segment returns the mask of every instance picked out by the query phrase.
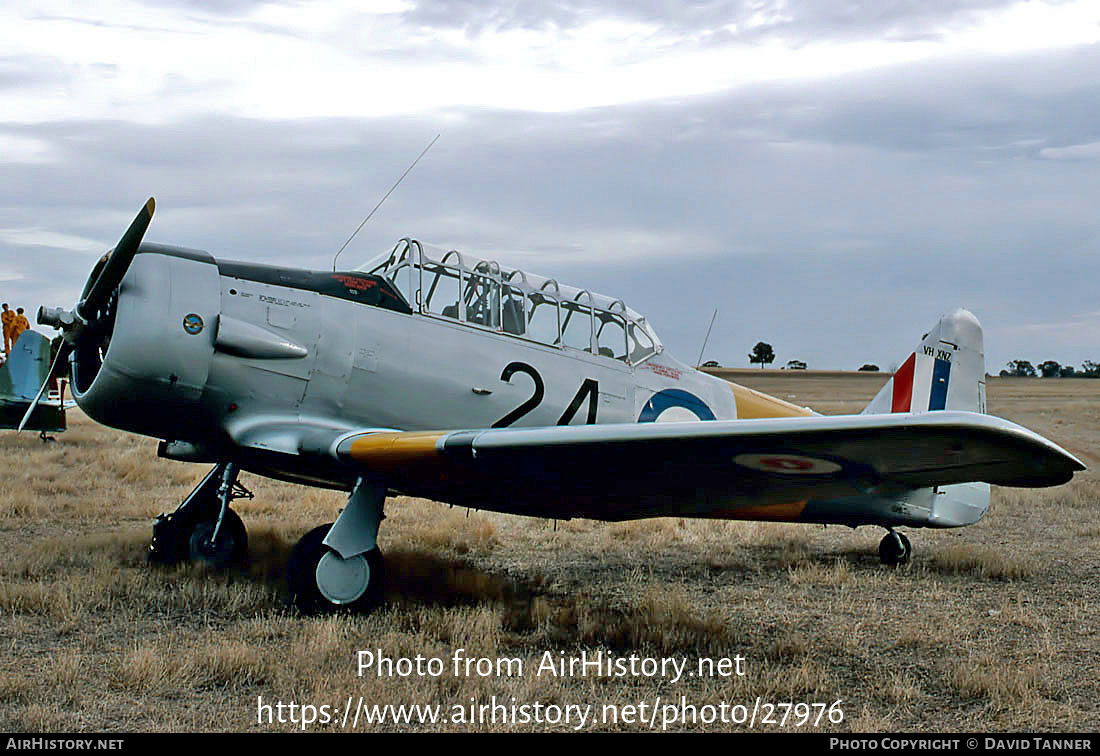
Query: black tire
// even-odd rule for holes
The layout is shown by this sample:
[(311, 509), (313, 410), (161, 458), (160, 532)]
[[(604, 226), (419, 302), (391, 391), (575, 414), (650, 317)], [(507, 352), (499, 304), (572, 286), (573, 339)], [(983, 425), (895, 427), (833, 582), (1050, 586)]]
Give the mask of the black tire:
[(201, 520), (193, 527), (188, 544), (188, 551), (191, 561), (204, 564), (215, 569), (223, 569), (243, 559), (247, 551), (247, 532), (242, 520), (236, 512), (229, 508), (226, 513), (216, 544), (211, 544), (211, 539), (217, 524), (217, 518)]
[(904, 534), (896, 532), (890, 532), (882, 539), (879, 546), (880, 561), (885, 565), (896, 566), (909, 562), (912, 554), (912, 549), (910, 541)]
[(287, 565), (287, 579), (293, 602), (299, 611), (308, 614), (342, 611), (368, 612), (382, 603), (384, 579), (384, 562), (381, 552), (377, 547), (363, 554), (369, 569), (368, 587), (361, 597), (350, 603), (336, 604), (327, 599), (317, 586), (316, 575), (317, 566), (324, 555), (332, 550), (322, 543), (334, 523), (329, 523), (317, 527), (305, 534), (294, 546)]
[(147, 556), (149, 562), (162, 565), (172, 565), (189, 559), (189, 541), (191, 530), (190, 524), (182, 522), (177, 513), (159, 514), (153, 525), (152, 536)]

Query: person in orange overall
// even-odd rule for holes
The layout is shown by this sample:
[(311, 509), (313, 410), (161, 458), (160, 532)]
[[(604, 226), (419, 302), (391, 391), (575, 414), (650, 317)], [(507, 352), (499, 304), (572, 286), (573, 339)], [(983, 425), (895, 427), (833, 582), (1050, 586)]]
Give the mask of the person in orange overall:
[(4, 350), (5, 356), (9, 355), (13, 341), (11, 337), (11, 329), (17, 313), (10, 310), (7, 303), (2, 303), (2, 314), (0, 314), (0, 320), (2, 320), (4, 343)]
[(23, 315), (24, 310), (20, 306), (17, 310), (11, 326), (11, 344), (14, 345), (23, 331), (29, 329), (30, 325), (28, 319)]

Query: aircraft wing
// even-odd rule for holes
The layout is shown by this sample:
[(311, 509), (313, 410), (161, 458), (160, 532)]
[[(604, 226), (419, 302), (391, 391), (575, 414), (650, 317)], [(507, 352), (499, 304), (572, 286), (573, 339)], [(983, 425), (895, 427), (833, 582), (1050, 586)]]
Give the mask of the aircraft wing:
[(989, 415), (941, 410), (933, 413), (816, 417), (659, 424), (653, 423), (418, 432), (370, 430), (311, 436), (299, 451), (328, 457), (360, 471), (382, 475), (392, 490), (467, 506), (541, 516), (579, 516), (614, 520), (661, 514), (701, 515), (718, 508), (759, 505), (979, 481), (1008, 486), (1040, 487), (1065, 483), (1085, 465), (1054, 443), (1014, 423)]

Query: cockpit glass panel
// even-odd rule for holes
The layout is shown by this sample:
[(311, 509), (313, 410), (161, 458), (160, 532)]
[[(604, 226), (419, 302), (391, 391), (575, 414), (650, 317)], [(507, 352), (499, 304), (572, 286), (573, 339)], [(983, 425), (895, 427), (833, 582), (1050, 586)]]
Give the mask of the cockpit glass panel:
[(525, 310), (526, 296), (522, 290), (514, 286), (504, 284), (503, 288), (502, 317), (502, 328), (504, 332), (516, 335), (526, 335), (526, 323)]
[(530, 309), (527, 337), (548, 345), (559, 345), (559, 315), (557, 300), (540, 292), (532, 292), (528, 297)]
[(465, 305), (465, 315), (467, 322), (491, 328), (499, 328), (500, 283), (487, 276), (475, 273), (468, 275), (464, 297)]
[(412, 272), (411, 267), (406, 259), (398, 266), (390, 270), (386, 275), (405, 299), (412, 307), (414, 302), (413, 295), (411, 277)]
[(382, 253), (354, 269), (355, 271), (384, 276), (392, 278), (394, 270), (402, 263), (407, 261), (409, 256), (409, 244), (406, 240), (402, 240), (389, 251)]
[(627, 357), (627, 348), (625, 323), (620, 317), (610, 313), (600, 311), (596, 311), (597, 341), (599, 354), (616, 359), (626, 361)]
[(631, 321), (627, 329), (629, 353), (629, 362), (633, 364), (640, 363), (656, 352), (656, 348), (646, 329), (636, 322)]
[(459, 319), (459, 298), (461, 278), (461, 270), (431, 262), (427, 262), (422, 265), (421, 284), (425, 309), (429, 313), (455, 319)]
[(562, 316), (562, 344), (583, 351), (591, 352), (592, 311), (589, 306), (570, 301), (561, 302)]

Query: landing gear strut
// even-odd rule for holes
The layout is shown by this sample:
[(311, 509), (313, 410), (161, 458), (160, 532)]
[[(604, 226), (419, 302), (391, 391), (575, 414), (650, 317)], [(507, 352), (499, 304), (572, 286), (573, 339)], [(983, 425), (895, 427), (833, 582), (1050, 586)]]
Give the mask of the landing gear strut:
[(219, 569), (243, 558), (247, 551), (247, 535), (245, 527), (239, 516), (229, 506), (230, 502), (239, 498), (251, 499), (254, 495), (237, 481), (239, 469), (234, 463), (220, 463), (211, 470), (173, 513), (159, 515), (153, 525), (153, 535), (148, 556), (150, 561), (165, 564), (172, 564), (182, 561), (197, 561)]
[(296, 606), (305, 613), (343, 609), (368, 611), (382, 603), (384, 563), (376, 542), (378, 529), (384, 517), (383, 508), (387, 488), (380, 482), (360, 478), (351, 492), (346, 506), (335, 523), (321, 526), (307, 533), (294, 547), (287, 567), (288, 581)]
[(884, 536), (879, 546), (880, 559), (883, 564), (894, 566), (906, 563), (910, 560), (912, 549), (909, 539), (905, 535), (892, 529)]

